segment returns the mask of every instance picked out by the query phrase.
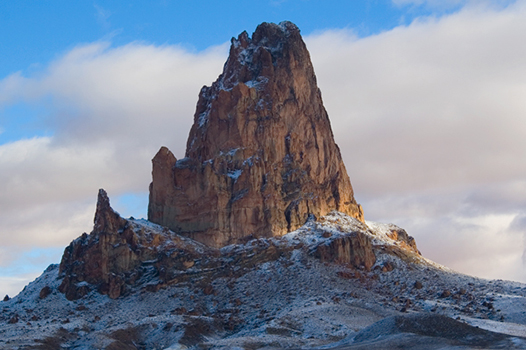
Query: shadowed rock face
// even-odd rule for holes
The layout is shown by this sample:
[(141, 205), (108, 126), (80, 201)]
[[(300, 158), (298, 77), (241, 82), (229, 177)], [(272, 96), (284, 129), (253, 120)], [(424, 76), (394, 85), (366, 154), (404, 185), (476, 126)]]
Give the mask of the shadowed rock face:
[(168, 272), (181, 272), (196, 264), (199, 268), (201, 263), (209, 263), (202, 259), (196, 263), (197, 259), (203, 255), (212, 258), (215, 253), (202, 246), (186, 242), (166, 230), (162, 231), (153, 230), (149, 231), (139, 228), (130, 221), (122, 218), (111, 208), (109, 199), (105, 191), (99, 190), (93, 230), (89, 235), (85, 233), (70, 244), (65, 250), (60, 265), (59, 272), (63, 279), (59, 289), (70, 300), (75, 300), (83, 297), (93, 289), (114, 299), (125, 293), (127, 286), (132, 285), (150, 271), (154, 271), (159, 280), (160, 286), (178, 282)]
[[(84, 234), (75, 240), (65, 249), (60, 266), (60, 273), (66, 275), (59, 289), (70, 300), (78, 299), (89, 292), (86, 282), (97, 284), (101, 292), (115, 298), (121, 294), (124, 281), (117, 273), (135, 268), (139, 263), (136, 254), (129, 248), (127, 242), (136, 245), (132, 240), (136, 236), (128, 229), (126, 220), (120, 217), (110, 206), (109, 199), (105, 191), (99, 190), (93, 230), (90, 235)], [(122, 240), (123, 245), (119, 247)]]
[(209, 87), (203, 87), (200, 93), (193, 124), (188, 139), (185, 158), (177, 160), (167, 148), (162, 147), (153, 160), (153, 181), (150, 186), (148, 219), (210, 246), (218, 247), (256, 237), (277, 236), (296, 229), (305, 223), (309, 215), (322, 216), (335, 209), (363, 221), (363, 213), (353, 196), (353, 190), (338, 148), (334, 140), (328, 116), (323, 103), (309, 55), (298, 28), (288, 21), (278, 25), (266, 23), (259, 25), (251, 38), (244, 31), (237, 39), (233, 38), (229, 57), (219, 78)]

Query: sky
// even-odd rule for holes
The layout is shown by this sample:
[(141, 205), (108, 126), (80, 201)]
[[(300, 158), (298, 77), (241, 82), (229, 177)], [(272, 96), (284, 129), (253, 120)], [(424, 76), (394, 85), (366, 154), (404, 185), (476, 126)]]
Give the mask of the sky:
[(311, 55), (325, 104), (354, 189), (356, 200), (363, 205), (366, 220), (395, 223), (415, 238), (422, 255), (457, 271), (485, 278), (526, 281), (526, 59), (526, 0), (381, 0), (333, 1), (329, 0), (193, 1), (41, 1), (28, 2), (0, 1), (0, 231), (0, 294), (14, 296), (51, 263), (59, 263), (64, 247), (84, 232), (91, 232), (98, 188), (107, 190), (113, 207), (124, 217), (146, 218), (152, 158), (161, 146), (168, 146), (179, 159), (183, 156), (200, 88), (213, 82), (222, 71), (231, 39), (245, 30), (251, 35), (260, 22), (293, 21), (300, 29)]

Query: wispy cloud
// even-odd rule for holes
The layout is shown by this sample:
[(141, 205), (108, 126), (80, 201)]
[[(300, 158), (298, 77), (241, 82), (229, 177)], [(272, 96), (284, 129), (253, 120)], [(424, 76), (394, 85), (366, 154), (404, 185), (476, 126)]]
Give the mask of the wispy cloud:
[(394, 4), (399, 6), (412, 5), (420, 6), (424, 5), (435, 8), (444, 8), (453, 6), (457, 6), (465, 4), (469, 2), (469, 0), (391, 0)]
[(445, 10), (459, 7), (468, 5), (471, 6), (499, 6), (497, 7), (507, 6), (518, 1), (516, 0), (392, 0), (393, 3), (398, 6), (405, 6), (409, 5), (421, 7), (425, 7), (436, 10)]
[(95, 15), (97, 21), (101, 27), (105, 30), (109, 30), (111, 26), (111, 24), (109, 21), (110, 16), (112, 15), (111, 11), (108, 10), (97, 4), (93, 4), (96, 11)]

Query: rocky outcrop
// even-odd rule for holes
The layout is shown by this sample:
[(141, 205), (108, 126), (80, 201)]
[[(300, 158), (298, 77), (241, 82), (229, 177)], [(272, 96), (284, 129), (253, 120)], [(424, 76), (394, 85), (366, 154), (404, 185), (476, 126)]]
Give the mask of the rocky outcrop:
[(418, 249), (416, 244), (416, 240), (411, 236), (403, 229), (391, 224), (391, 230), (387, 234), (388, 237), (398, 242), (400, 246), (407, 250), (415, 253), (421, 255), (420, 251)]
[[(139, 285), (151, 292), (183, 282), (198, 286), (210, 294), (214, 291), (209, 282), (219, 277), (239, 276), (266, 262), (290, 258), (294, 250), (304, 250), (321, 261), (369, 271), (376, 262), (375, 253), (379, 250), (411, 261), (419, 259), (415, 241), (404, 230), (393, 225), (365, 224), (361, 207), (353, 198), (353, 190), (338, 148), (334, 141), (328, 117), (323, 105), (308, 52), (296, 26), (288, 21), (279, 25), (262, 23), (250, 39), (246, 32), (233, 39), (229, 57), (217, 81), (201, 90), (193, 127), (190, 132), (185, 158), (177, 160), (169, 149), (162, 147), (154, 158), (148, 212), (149, 221), (123, 218), (111, 208), (109, 198), (104, 190), (99, 190), (93, 230), (89, 235), (85, 233), (66, 248), (59, 268), (61, 283), (58, 289), (70, 300), (78, 299), (95, 290), (112, 298), (118, 298)], [(294, 230), (298, 232), (283, 237), (273, 238)], [(216, 249), (232, 243), (238, 244), (224, 249)], [(42, 299), (50, 295), (47, 290), (42, 292)], [(303, 237), (297, 243), (294, 237)]]
[(239, 275), (244, 273), (248, 268), (289, 255), (293, 247), (279, 244), (275, 242), (254, 240), (248, 248), (242, 245), (224, 252), (206, 246), (187, 238), (178, 235), (168, 229), (140, 220), (125, 219), (112, 209), (106, 191), (99, 190), (93, 230), (89, 235), (85, 233), (75, 240), (65, 249), (59, 268), (59, 276), (63, 279), (58, 289), (68, 300), (78, 300), (94, 290), (113, 299), (120, 297), (136, 285), (143, 285), (145, 290), (152, 292), (178, 283), (187, 282), (205, 287), (211, 278)]
[(370, 238), (361, 232), (351, 232), (348, 235), (329, 240), (326, 244), (322, 244), (317, 247), (314, 253), (314, 256), (324, 262), (334, 263), (342, 265), (349, 265), (357, 268), (361, 268), (369, 271), (376, 261), (376, 257), (373, 250), (373, 246)]
[(128, 285), (132, 285), (146, 274), (153, 274), (159, 278), (159, 284), (173, 282), (173, 277), (168, 277), (176, 271), (183, 271), (195, 265), (197, 260), (204, 256), (212, 257), (214, 252), (201, 245), (191, 242), (187, 242), (167, 230), (148, 229), (123, 218), (111, 208), (108, 196), (102, 188), (99, 192), (93, 230), (89, 235), (85, 233), (70, 244), (65, 250), (60, 265), (59, 272), (63, 279), (59, 289), (70, 300), (81, 298), (93, 289), (112, 298), (117, 298), (125, 292)]
[(245, 31), (237, 39), (233, 38), (229, 56), (222, 73), (212, 86), (201, 89), (184, 159), (177, 160), (167, 148), (162, 147), (154, 158), (148, 212), (148, 219), (210, 246), (217, 247), (244, 241), (252, 237), (265, 237), (281, 235), (296, 229), (305, 223), (310, 214), (319, 217), (333, 210), (337, 210), (363, 221), (362, 209), (355, 201), (351, 184), (337, 145), (334, 140), (328, 116), (323, 103), (309, 55), (298, 28), (289, 21), (278, 25), (265, 23), (258, 26), (251, 39)]
[[(109, 199), (105, 191), (101, 189), (98, 194), (97, 207), (94, 222), (94, 228), (89, 236), (85, 233), (74, 241), (65, 249), (60, 266), (60, 273), (66, 275), (59, 289), (69, 300), (78, 299), (89, 292), (88, 284), (90, 283), (98, 285), (100, 292), (114, 298), (118, 297), (122, 292), (124, 283), (118, 271), (127, 271), (133, 266), (138, 264), (138, 260), (130, 247), (137, 244), (133, 240), (133, 236), (126, 229), (126, 221), (110, 207)], [(125, 238), (131, 238), (130, 242)]]

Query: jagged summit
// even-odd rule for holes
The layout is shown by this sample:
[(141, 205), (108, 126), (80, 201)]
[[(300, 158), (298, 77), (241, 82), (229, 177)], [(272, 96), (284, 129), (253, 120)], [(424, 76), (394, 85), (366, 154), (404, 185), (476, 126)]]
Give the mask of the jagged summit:
[[(309, 53), (301, 37), (299, 29), (291, 22), (283, 22), (279, 25), (266, 22), (258, 26), (251, 39), (246, 32), (241, 33), (237, 39), (233, 38), (228, 59), (225, 64), (223, 72), (210, 87), (203, 87), (200, 93), (193, 124), (189, 135), (185, 157), (204, 161), (215, 158), (221, 152), (248, 146), (259, 147), (251, 151), (268, 151), (268, 142), (267, 137), (272, 136), (273, 129), (267, 127), (284, 118), (282, 125), (291, 128), (288, 124), (304, 117), (310, 118), (325, 119), (331, 139), (333, 138), (330, 124), (322, 103)], [(290, 109), (289, 104), (301, 103), (306, 110), (294, 110), (296, 118), (289, 118), (284, 108)], [(254, 130), (235, 124), (241, 121), (261, 130)], [(236, 114), (240, 114), (226, 125), (220, 125), (231, 118)]]
[(251, 39), (245, 31), (232, 41), (229, 56), (222, 73), (212, 85), (201, 90), (187, 144), (185, 158), (177, 160), (167, 148), (163, 147), (153, 159), (153, 179), (150, 189), (148, 219), (208, 245), (218, 247), (256, 237), (276, 236), (292, 231), (305, 223), (309, 215), (322, 216), (335, 209), (363, 221), (362, 209), (355, 201), (352, 187), (332, 132), (328, 116), (324, 107), (308, 51), (296, 26), (288, 21), (278, 25), (267, 23), (259, 24)]
[[(294, 24), (290, 22), (281, 22), (280, 24), (268, 23), (263, 23), (258, 26), (251, 39), (246, 31), (242, 32), (237, 39), (232, 37), (229, 56), (224, 67), (223, 72), (211, 87), (228, 90), (241, 82), (247, 85), (264, 84), (273, 73), (269, 63), (274, 63), (280, 59), (285, 55), (293, 55), (293, 57), (287, 57), (294, 59), (294, 55), (299, 58), (303, 55), (308, 54), (306, 47), (301, 37), (299, 28)], [(308, 63), (310, 67), (304, 67), (304, 69), (310, 69), (310, 73), (314, 74), (309, 57)], [(258, 57), (265, 54), (264, 58)], [(270, 54), (270, 62), (268, 60)]]
[[(192, 266), (211, 268), (207, 265), (209, 259), (213, 258), (215, 253), (206, 247), (189, 239), (178, 236), (166, 229), (141, 220), (127, 220), (121, 217), (111, 206), (106, 192), (101, 188), (99, 192), (93, 230), (89, 235), (85, 233), (71, 243), (65, 250), (59, 268), (59, 275), (63, 278), (58, 290), (64, 294), (68, 300), (75, 300), (83, 297), (93, 290), (97, 290), (100, 294), (106, 294), (111, 298), (118, 298), (132, 285), (141, 283), (141, 279), (152, 278), (152, 274), (161, 279), (165, 283), (176, 283), (182, 280), (174, 277), (180, 271)], [(207, 257), (195, 263), (199, 256)]]
[(117, 231), (120, 227), (124, 226), (124, 219), (120, 217), (118, 213), (111, 208), (110, 201), (106, 191), (103, 189), (99, 189), (98, 195), (95, 215), (94, 220), (94, 227), (93, 232), (98, 234), (105, 232), (112, 232)]

